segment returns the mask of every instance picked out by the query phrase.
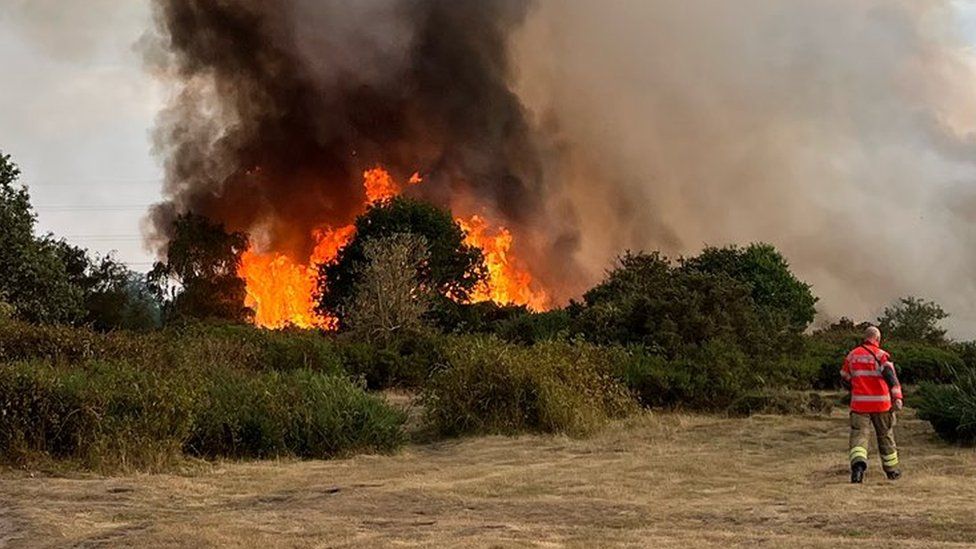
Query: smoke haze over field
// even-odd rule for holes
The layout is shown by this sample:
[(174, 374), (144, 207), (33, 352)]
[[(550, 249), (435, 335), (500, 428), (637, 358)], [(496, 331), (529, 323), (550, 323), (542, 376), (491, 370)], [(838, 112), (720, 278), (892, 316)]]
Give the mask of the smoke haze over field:
[(606, 263), (608, 251), (624, 248), (661, 248), (672, 253), (694, 253), (703, 246), (766, 240), (781, 248), (804, 279), (813, 283), (825, 316), (848, 315), (864, 319), (900, 295), (914, 294), (936, 299), (953, 312), (955, 332), (976, 328), (976, 143), (971, 132), (976, 126), (976, 67), (972, 53), (953, 25), (951, 4), (943, 1), (839, 0), (767, 0), (667, 2), (620, 1), (607, 4), (575, 0), (542, 3), (520, 39), (520, 90), (533, 111), (551, 114), (572, 157), (568, 192), (576, 201), (583, 236), (579, 262), (594, 269)]
[(270, 248), (306, 254), (310, 230), (325, 221), (347, 223), (361, 200), (360, 173), (378, 163), (404, 178), (417, 169), (428, 178), (418, 193), (471, 214), (483, 210), (512, 228), (533, 271), (560, 300), (573, 296), (598, 279), (614, 255), (626, 248), (661, 249), (672, 254), (693, 254), (703, 246), (766, 240), (782, 249), (802, 277), (814, 284), (824, 315), (868, 318), (900, 295), (915, 294), (940, 301), (952, 314), (956, 334), (976, 328), (976, 168), (972, 130), (976, 125), (976, 67), (947, 1), (833, 0), (555, 1), (342, 1), (280, 0), (276, 2), (156, 0), (158, 47), (148, 57), (177, 93), (159, 120), (156, 147), (166, 162), (168, 203), (153, 211), (158, 229), (176, 212), (187, 208), (210, 215), (237, 229), (258, 229)]

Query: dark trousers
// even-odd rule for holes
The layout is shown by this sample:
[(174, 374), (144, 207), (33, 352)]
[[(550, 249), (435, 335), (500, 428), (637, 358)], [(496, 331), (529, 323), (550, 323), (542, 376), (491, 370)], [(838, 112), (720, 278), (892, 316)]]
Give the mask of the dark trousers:
[(849, 457), (852, 465), (859, 462), (867, 464), (870, 430), (873, 428), (877, 441), (884, 471), (892, 471), (898, 468), (899, 463), (896, 443), (894, 436), (894, 428), (896, 424), (895, 414), (891, 411), (882, 413), (864, 413), (850, 412), (850, 426)]

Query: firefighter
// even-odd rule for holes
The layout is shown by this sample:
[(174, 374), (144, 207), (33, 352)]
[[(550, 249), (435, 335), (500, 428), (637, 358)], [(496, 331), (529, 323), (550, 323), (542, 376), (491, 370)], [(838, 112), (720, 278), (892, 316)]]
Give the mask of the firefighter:
[(902, 390), (889, 354), (880, 348), (881, 333), (877, 327), (871, 326), (866, 331), (863, 343), (849, 352), (843, 364), (841, 376), (851, 392), (849, 454), (852, 483), (862, 483), (868, 463), (869, 430), (873, 427), (876, 436), (883, 469), (889, 480), (896, 480), (901, 476), (897, 449), (894, 434), (896, 419), (895, 413), (903, 408)]

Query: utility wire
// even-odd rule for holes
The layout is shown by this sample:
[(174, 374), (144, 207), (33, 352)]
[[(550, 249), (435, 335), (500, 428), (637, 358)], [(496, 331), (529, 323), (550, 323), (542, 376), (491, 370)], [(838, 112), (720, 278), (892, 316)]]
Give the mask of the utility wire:
[(34, 206), (35, 210), (42, 212), (60, 213), (65, 212), (89, 212), (132, 211), (146, 210), (153, 204), (146, 204), (144, 205), (106, 205), (102, 206), (94, 205), (42, 205)]

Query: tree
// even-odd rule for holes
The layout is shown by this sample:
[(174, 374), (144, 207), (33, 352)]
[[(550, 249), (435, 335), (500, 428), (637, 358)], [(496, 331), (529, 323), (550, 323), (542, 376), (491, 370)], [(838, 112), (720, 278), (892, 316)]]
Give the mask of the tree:
[(690, 350), (699, 348), (713, 340), (729, 340), (751, 355), (757, 355), (767, 348), (771, 340), (750, 293), (750, 287), (724, 273), (708, 273), (674, 267), (669, 260), (658, 253), (628, 253), (621, 257), (602, 283), (585, 293), (583, 303), (573, 303), (568, 310), (575, 317), (574, 330), (599, 343), (639, 344), (672, 358)]
[(448, 212), (424, 202), (400, 197), (374, 205), (355, 221), (356, 235), (339, 253), (334, 262), (321, 266), (318, 282), (318, 308), (320, 312), (337, 316), (341, 325), (345, 325), (344, 308), (355, 299), (357, 284), (367, 260), (366, 249), (369, 242), (399, 234), (412, 234), (422, 237), (426, 243), (426, 262), (417, 271), (418, 281), (436, 295), (462, 301), (467, 299), (478, 283), (486, 279), (487, 271), (480, 249), (464, 244), (464, 233)]
[(160, 299), (168, 299), (164, 312), (168, 318), (179, 318), (220, 319), (240, 322), (249, 320), (253, 315), (253, 311), (244, 305), (246, 290), (245, 282), (238, 274), (241, 254), (248, 248), (248, 236), (239, 232), (228, 233), (222, 225), (199, 215), (188, 213), (178, 216), (174, 222), (165, 262), (157, 262), (149, 275), (149, 281)]
[(424, 269), (428, 259), (425, 238), (412, 234), (400, 233), (367, 242), (364, 247), (365, 262), (358, 273), (354, 295), (345, 312), (344, 318), (348, 330), (370, 343), (377, 342), (387, 345), (399, 335), (421, 332), (424, 326), (423, 318), (429, 307), (429, 290), (420, 280), (419, 271)]
[(790, 270), (788, 262), (771, 244), (755, 243), (743, 248), (732, 246), (723, 248), (707, 247), (698, 256), (681, 260), (682, 270), (711, 274), (724, 274), (747, 285), (754, 301), (764, 315), (773, 320), (786, 323), (785, 328), (796, 334), (803, 332), (814, 319), (816, 312), (815, 306), (818, 299), (813, 295), (810, 285), (799, 280)]
[(16, 185), (21, 172), (8, 156), (0, 153), (0, 293), (5, 296), (5, 301), (16, 310), (17, 317), (31, 322), (52, 323), (70, 323), (78, 320), (82, 315), (82, 291), (70, 282), (65, 265), (58, 253), (57, 248), (50, 239), (36, 237), (34, 231), (36, 216), (31, 206), (29, 192), (25, 187)]
[(158, 327), (160, 322), (160, 307), (148, 283), (146, 275), (132, 271), (109, 255), (90, 260), (86, 278), (84, 306), (86, 312), (84, 322), (97, 330), (104, 331), (117, 329), (146, 330)]
[(939, 344), (946, 342), (946, 330), (940, 327), (940, 322), (950, 316), (937, 303), (910, 296), (901, 299), (890, 307), (886, 307), (882, 315), (878, 320), (878, 325), (884, 337), (888, 338)]

